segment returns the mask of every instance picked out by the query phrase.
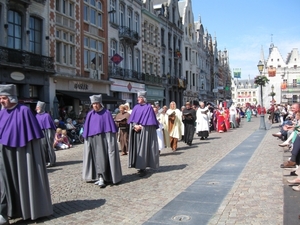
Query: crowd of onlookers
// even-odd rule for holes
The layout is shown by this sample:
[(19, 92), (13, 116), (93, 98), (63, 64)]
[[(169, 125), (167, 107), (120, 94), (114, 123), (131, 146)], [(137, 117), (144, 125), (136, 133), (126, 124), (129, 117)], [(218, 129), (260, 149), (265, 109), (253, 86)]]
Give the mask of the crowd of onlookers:
[(294, 103), (291, 105), (272, 105), (269, 111), (270, 116), (269, 118), (271, 123), (279, 123), (279, 131), (271, 135), (277, 138), (283, 142), (279, 144), (280, 147), (284, 147), (286, 151), (290, 151), (291, 155), (287, 161), (280, 165), (281, 168), (287, 169), (291, 171), (290, 174), (292, 176), (298, 176), (294, 179), (288, 179), (287, 181), (292, 187), (296, 191), (300, 191), (300, 167), (297, 166), (300, 164), (300, 136), (298, 135), (300, 130), (300, 103)]

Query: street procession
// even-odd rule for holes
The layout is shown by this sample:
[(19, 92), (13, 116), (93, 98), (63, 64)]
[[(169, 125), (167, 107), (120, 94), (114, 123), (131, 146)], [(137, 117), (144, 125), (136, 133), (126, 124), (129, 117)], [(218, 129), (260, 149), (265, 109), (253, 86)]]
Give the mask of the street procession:
[[(300, 2), (293, 0), (291, 5), (273, 1), (244, 3), (231, 1), (175, 0), (0, 0), (0, 214), (0, 225), (13, 224), (74, 224), (151, 225), (184, 223), (189, 225), (258, 224), (299, 224), (300, 174), (300, 68), (298, 11)], [(266, 10), (286, 16), (269, 16)]]

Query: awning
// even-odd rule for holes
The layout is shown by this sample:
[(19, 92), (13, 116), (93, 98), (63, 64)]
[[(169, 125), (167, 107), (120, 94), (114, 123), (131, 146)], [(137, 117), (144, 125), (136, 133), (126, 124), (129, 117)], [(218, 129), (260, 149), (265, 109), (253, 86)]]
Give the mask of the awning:
[(102, 100), (104, 104), (121, 104), (125, 103), (125, 100), (124, 100), (110, 96), (106, 95), (108, 94), (97, 93), (85, 92), (67, 91), (57, 91), (57, 93), (69, 96), (70, 97), (78, 99), (82, 102), (86, 104), (89, 104), (90, 102), (90, 98), (88, 98), (92, 95), (102, 94)]

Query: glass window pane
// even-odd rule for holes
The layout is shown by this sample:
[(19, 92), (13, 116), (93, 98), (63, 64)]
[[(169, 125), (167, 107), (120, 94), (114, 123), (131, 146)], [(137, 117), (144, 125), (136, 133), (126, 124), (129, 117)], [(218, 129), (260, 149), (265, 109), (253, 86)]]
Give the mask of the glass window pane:
[(91, 61), (90, 63), (91, 67), (90, 68), (94, 70), (96, 69), (96, 59), (97, 61), (96, 57), (96, 53), (91, 51), (90, 53), (90, 57)]
[(70, 65), (73, 65), (74, 49), (74, 47), (72, 46), (70, 46), (70, 53), (69, 56), (70, 54), (69, 62), (70, 60)]
[(96, 49), (96, 40), (92, 39), (90, 39), (90, 48)]
[(21, 27), (19, 26), (15, 26), (14, 28), (15, 34), (14, 32), (15, 37), (16, 37), (20, 38), (21, 36)]
[(56, 61), (60, 63), (61, 59), (60, 55), (60, 51), (61, 43), (57, 42), (56, 45)]
[(87, 21), (88, 21), (88, 8), (85, 4), (84, 6), (84, 20)]
[(101, 28), (102, 28), (102, 14), (99, 13), (98, 16), (98, 27)]
[(8, 43), (7, 44), (9, 48), (13, 48), (14, 46), (13, 45), (14, 41), (13, 43), (13, 38), (12, 37), (8, 37)]
[(9, 36), (13, 36), (13, 32), (14, 34), (13, 30), (14, 31), (13, 29), (13, 25), (11, 24), (9, 24), (8, 29), (8, 34)]
[(14, 15), (13, 11), (8, 11), (8, 22), (12, 23), (13, 21), (13, 13)]
[(89, 54), (88, 50), (84, 50), (84, 68), (87, 69), (89, 68), (89, 65), (88, 60), (89, 62), (88, 57), (89, 59), (88, 54)]
[(93, 9), (91, 9), (90, 12), (90, 22), (95, 25), (96, 25), (96, 11)]
[(86, 37), (84, 37), (84, 46), (88, 47), (89, 46), (88, 41), (89, 43), (89, 39)]
[(103, 52), (103, 43), (99, 41), (98, 44), (98, 51)]
[(99, 58), (98, 56), (99, 60), (98, 65), (98, 70), (103, 71), (103, 65), (102, 67), (103, 63), (103, 59), (102, 54), (99, 54)]
[(21, 49), (21, 39), (15, 39), (15, 49)]
[(96, 4), (95, 0), (90, 0), (90, 4), (93, 6), (96, 6)]
[(102, 11), (102, 4), (99, 0), (98, 5), (98, 9)]

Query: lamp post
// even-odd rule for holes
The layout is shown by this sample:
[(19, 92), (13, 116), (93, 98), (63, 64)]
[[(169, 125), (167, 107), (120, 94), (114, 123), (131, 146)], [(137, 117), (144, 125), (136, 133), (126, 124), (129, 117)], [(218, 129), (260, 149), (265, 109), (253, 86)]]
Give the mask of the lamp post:
[[(266, 130), (266, 127), (264, 115), (263, 100), (263, 87), (262, 89), (263, 85), (261, 83), (260, 85), (260, 90), (261, 104), (261, 108), (260, 121), (260, 125), (259, 129), (264, 130)], [(262, 70), (263, 72), (264, 65), (261, 60), (260, 60), (257, 66), (260, 73), (260, 77), (262, 74)]]
[(271, 90), (272, 104), (274, 104), (275, 103), (274, 98), (274, 93), (275, 95), (274, 90), (274, 86), (272, 83)]

